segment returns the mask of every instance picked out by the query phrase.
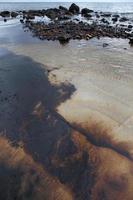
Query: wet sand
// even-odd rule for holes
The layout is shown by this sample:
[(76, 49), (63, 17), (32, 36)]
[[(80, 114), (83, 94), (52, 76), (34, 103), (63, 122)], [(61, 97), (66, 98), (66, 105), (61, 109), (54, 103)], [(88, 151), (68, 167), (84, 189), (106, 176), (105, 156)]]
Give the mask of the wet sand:
[[(94, 39), (89, 41), (72, 41), (65, 46), (60, 46), (59, 42), (42, 42), (35, 38), (31, 37), (30, 33), (23, 33), (19, 24), (11, 27), (2, 27), (2, 31), (0, 34), (0, 40), (4, 42), (0, 46), (0, 122), (0, 128), (2, 136), (6, 137), (6, 143), (11, 142), (12, 148), (22, 148), (26, 155), (31, 156), (36, 164), (43, 167), (48, 177), (52, 177), (49, 182), (50, 188), (54, 188), (52, 181), (56, 182), (59, 188), (68, 191), (66, 195), (66, 199), (70, 199), (115, 200), (120, 199), (125, 200), (132, 200), (133, 196), (133, 170), (132, 158), (133, 146), (132, 123), (133, 106), (132, 105), (133, 98), (132, 91), (133, 82), (132, 73), (132, 60), (133, 50), (128, 44), (127, 40), (110, 39), (106, 38), (99, 40)], [(2, 157), (0, 164), (5, 166), (9, 165), (9, 172), (13, 168), (10, 164), (11, 160), (4, 162)], [(65, 198), (60, 194), (55, 197), (45, 197), (46, 199), (51, 198), (61, 200)], [(109, 43), (109, 47), (103, 48), (105, 42)], [(5, 159), (8, 160), (9, 152), (6, 152)], [(27, 196), (26, 192), (25, 198), (34, 198)], [(59, 193), (53, 190), (54, 195)], [(40, 199), (44, 199), (43, 193)], [(0, 139), (4, 144), (3, 139)]]

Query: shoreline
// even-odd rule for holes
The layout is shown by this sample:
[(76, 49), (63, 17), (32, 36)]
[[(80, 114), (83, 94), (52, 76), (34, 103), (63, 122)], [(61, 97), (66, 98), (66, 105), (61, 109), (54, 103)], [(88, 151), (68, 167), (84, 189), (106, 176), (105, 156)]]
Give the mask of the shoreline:
[(79, 9), (81, 8), (74, 3), (68, 8), (61, 6), (58, 8), (53, 8), (38, 10), (21, 11), (15, 12), (4, 11), (0, 12), (0, 15), (6, 24), (8, 19), (13, 19), (18, 18), (23, 25), (24, 31), (28, 31), (32, 32), (32, 35), (37, 37), (42, 40), (59, 40), (63, 44), (67, 43), (72, 39), (76, 39), (80, 40), (83, 39), (88, 40), (95, 37), (99, 38), (102, 37), (120, 38), (129, 39), (129, 42), (132, 46), (133, 42), (133, 27), (132, 23), (129, 18), (125, 17), (120, 14), (115, 14), (104, 12), (96, 12), (88, 8)]

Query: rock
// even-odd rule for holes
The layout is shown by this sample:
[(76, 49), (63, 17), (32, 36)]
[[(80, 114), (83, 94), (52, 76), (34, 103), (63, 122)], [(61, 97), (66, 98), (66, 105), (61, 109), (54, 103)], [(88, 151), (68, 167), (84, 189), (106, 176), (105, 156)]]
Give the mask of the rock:
[(125, 22), (129, 20), (127, 19), (129, 18), (123, 17), (122, 18), (121, 17), (119, 21), (121, 22)]
[(83, 8), (81, 11), (81, 13), (83, 16), (89, 13), (92, 13), (94, 11), (87, 8)]
[(0, 13), (1, 16), (4, 17), (10, 17), (10, 12), (8, 11), (4, 11)]
[(107, 43), (103, 43), (103, 47), (105, 48), (106, 47), (110, 45)]
[(121, 16), (117, 14), (115, 14), (111, 17), (115, 18), (119, 18)]
[(93, 16), (88, 13), (85, 14), (83, 16), (87, 18), (91, 18)]
[(132, 45), (133, 45), (133, 37), (131, 38), (129, 38), (129, 44)]
[(44, 16), (46, 11), (44, 9), (42, 10), (29, 10), (27, 13), (27, 15), (36, 16)]
[(45, 13), (45, 15), (49, 18), (53, 20), (54, 19), (58, 17), (59, 15), (59, 10), (55, 8), (56, 9), (47, 9)]
[(68, 11), (69, 10), (65, 7), (61, 6), (59, 6), (59, 9), (64, 11)]
[(111, 17), (111, 13), (102, 13), (101, 16), (104, 17)]
[(4, 19), (4, 22), (7, 22), (7, 19)]
[(112, 20), (114, 23), (118, 21), (118, 18), (117, 17), (113, 17)]
[(67, 15), (62, 15), (58, 17), (58, 20), (69, 20), (71, 17)]
[(71, 38), (72, 37), (68, 34), (64, 34), (60, 36), (59, 35), (58, 39), (61, 44), (65, 44), (65, 43), (69, 42), (69, 41)]
[(26, 18), (27, 20), (31, 20), (35, 19), (35, 16), (33, 15), (27, 15)]
[(74, 3), (73, 2), (69, 8), (69, 11), (74, 14), (78, 14), (80, 10), (79, 6), (78, 6)]
[(100, 18), (100, 15), (96, 13), (96, 18)]
[(88, 34), (86, 34), (86, 40), (88, 40), (92, 38), (92, 35)]
[(16, 18), (18, 15), (19, 14), (15, 12), (11, 12), (11, 16), (12, 18)]
[(131, 29), (133, 28), (133, 26), (132, 25), (128, 25), (128, 28)]
[(24, 20), (22, 19), (19, 20), (21, 21), (19, 22), (24, 23)]
[(102, 17), (101, 22), (108, 24), (110, 23), (104, 18), (103, 19)]

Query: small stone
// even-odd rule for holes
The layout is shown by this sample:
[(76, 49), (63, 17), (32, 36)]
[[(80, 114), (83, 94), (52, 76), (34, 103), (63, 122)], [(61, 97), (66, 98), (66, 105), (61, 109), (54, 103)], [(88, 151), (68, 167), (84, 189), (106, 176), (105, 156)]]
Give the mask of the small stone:
[(110, 45), (107, 43), (103, 43), (103, 47), (105, 48), (106, 47)]

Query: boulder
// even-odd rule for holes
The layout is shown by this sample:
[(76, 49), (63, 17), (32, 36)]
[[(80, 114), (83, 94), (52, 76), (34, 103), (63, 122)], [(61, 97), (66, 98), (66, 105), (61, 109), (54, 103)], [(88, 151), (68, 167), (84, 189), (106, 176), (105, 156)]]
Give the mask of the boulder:
[(118, 21), (118, 18), (117, 17), (113, 17), (112, 20), (114, 23)]
[(88, 13), (85, 14), (83, 16), (87, 18), (91, 18), (93, 16)]
[(21, 21), (19, 22), (24, 23), (24, 20), (22, 19), (19, 20)]
[(44, 9), (42, 10), (30, 10), (26, 13), (29, 15), (36, 16), (44, 16), (45, 14), (45, 10)]
[(35, 16), (33, 15), (27, 15), (26, 18), (27, 20), (31, 20), (35, 19)]
[(133, 26), (132, 25), (128, 25), (128, 28), (131, 29), (133, 28)]
[(58, 39), (61, 44), (65, 44), (65, 43), (69, 42), (69, 41), (71, 38), (72, 37), (68, 34), (64, 34), (60, 36), (59, 35)]
[(87, 8), (83, 8), (81, 11), (81, 13), (83, 16), (89, 13), (92, 13), (94, 11)]
[(127, 19), (129, 18), (123, 17), (122, 18), (121, 17), (119, 21), (121, 22), (125, 22), (129, 20)]
[(16, 18), (18, 15), (18, 13), (16, 12), (11, 12), (11, 16), (12, 18)]
[(111, 17), (118, 18), (121, 16), (117, 14), (115, 14)]
[(10, 12), (8, 11), (2, 11), (0, 14), (2, 17), (10, 17)]
[(129, 38), (129, 44), (132, 45), (133, 45), (133, 37)]
[(100, 18), (100, 15), (96, 13), (96, 18)]
[(110, 45), (107, 43), (103, 43), (103, 47), (105, 48), (106, 47)]
[(59, 9), (64, 11), (68, 11), (69, 10), (65, 7), (61, 6), (59, 6)]
[(53, 9), (47, 9), (45, 13), (45, 15), (49, 18), (53, 20), (54, 19), (58, 17), (59, 15), (59, 9), (55, 9), (57, 8)]
[(74, 14), (78, 14), (80, 10), (79, 6), (78, 6), (74, 3), (73, 2), (69, 8), (69, 11)]
[(102, 18), (101, 21), (102, 22), (106, 24), (110, 24), (109, 23), (105, 18)]

